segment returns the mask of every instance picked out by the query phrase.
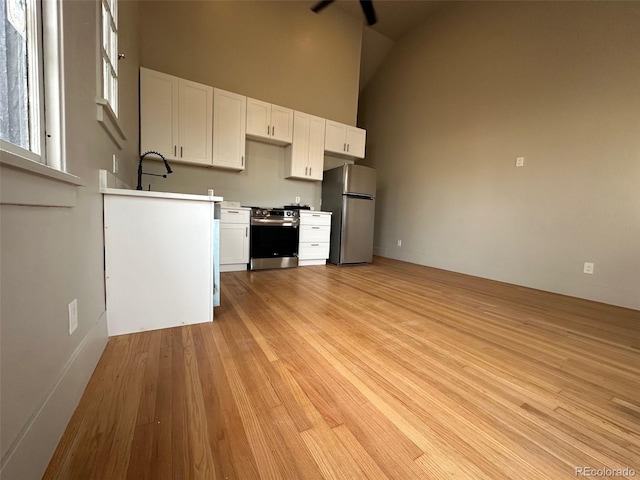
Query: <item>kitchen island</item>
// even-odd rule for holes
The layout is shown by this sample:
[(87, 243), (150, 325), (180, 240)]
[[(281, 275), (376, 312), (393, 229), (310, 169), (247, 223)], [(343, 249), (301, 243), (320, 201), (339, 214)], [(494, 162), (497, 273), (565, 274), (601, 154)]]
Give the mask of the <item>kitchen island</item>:
[(104, 211), (106, 300), (109, 336), (213, 321), (214, 298), (219, 298), (218, 221), (214, 214), (214, 203), (223, 201), (222, 197), (173, 193), (139, 191), (120, 188), (103, 187)]

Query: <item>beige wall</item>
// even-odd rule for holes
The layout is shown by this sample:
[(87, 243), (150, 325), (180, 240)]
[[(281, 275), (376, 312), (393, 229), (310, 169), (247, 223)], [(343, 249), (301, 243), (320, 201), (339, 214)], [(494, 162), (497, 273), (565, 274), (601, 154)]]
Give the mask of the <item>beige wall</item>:
[[(377, 254), (426, 265), (590, 299), (640, 309), (640, 54), (640, 5), (636, 2), (468, 2), (456, 3), (436, 12), (432, 18), (398, 42), (361, 96), (359, 118), (368, 131), (367, 162), (378, 169), (380, 179), (375, 244)], [(595, 262), (595, 275), (582, 274), (583, 262)], [(515, 169), (515, 158), (525, 156), (525, 167)]]
[[(152, 1), (140, 2), (141, 34), (141, 64), (145, 67), (355, 126), (357, 112), (361, 35), (361, 22), (335, 9), (327, 9), (318, 16), (309, 10), (311, 2), (237, 1)], [(284, 148), (248, 141), (247, 146), (247, 169), (241, 173), (172, 164), (175, 173), (164, 180), (145, 178), (154, 190), (203, 193), (212, 188), (227, 199), (263, 206), (276, 206), (295, 201), (295, 196), (302, 196), (302, 202), (319, 207), (321, 183), (284, 179)]]
[[(122, 108), (121, 119), (128, 140), (123, 150), (118, 150), (97, 121), (95, 99), (97, 95), (97, 2), (66, 1), (63, 8), (65, 54), (67, 167), (69, 172), (84, 179), (87, 186), (78, 188), (6, 167), (0, 170), (2, 186), (20, 183), (25, 198), (30, 196), (55, 198), (61, 191), (77, 191), (75, 207), (24, 206), (8, 204), (13, 200), (3, 193), (0, 211), (0, 256), (2, 265), (0, 281), (1, 349), (1, 426), (2, 478), (23, 479), (40, 478), (86, 385), (106, 342), (103, 254), (102, 199), (99, 193), (98, 169), (111, 169), (111, 157), (115, 152), (122, 158), (134, 158), (138, 149), (138, 122), (137, 118), (139, 51), (137, 30), (138, 10), (134, 2), (120, 2), (120, 48), (128, 57), (120, 63)], [(67, 306), (74, 299), (78, 300), (78, 329), (69, 336)], [(123, 162), (124, 176), (134, 176), (133, 165)]]

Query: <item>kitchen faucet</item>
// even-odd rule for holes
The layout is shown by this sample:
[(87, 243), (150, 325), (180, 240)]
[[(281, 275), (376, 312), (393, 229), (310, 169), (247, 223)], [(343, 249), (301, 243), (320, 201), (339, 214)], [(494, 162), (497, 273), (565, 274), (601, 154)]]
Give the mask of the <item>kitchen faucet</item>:
[[(138, 168), (137, 181), (137, 185), (136, 190), (142, 190), (142, 185), (141, 183), (142, 179), (142, 175), (159, 176), (167, 179), (167, 175), (173, 173), (171, 168), (162, 154), (156, 151), (147, 151), (141, 155), (139, 162)], [(162, 158), (166, 168), (167, 174), (162, 174), (147, 173), (142, 171), (142, 167), (143, 159), (150, 154), (156, 155)]]

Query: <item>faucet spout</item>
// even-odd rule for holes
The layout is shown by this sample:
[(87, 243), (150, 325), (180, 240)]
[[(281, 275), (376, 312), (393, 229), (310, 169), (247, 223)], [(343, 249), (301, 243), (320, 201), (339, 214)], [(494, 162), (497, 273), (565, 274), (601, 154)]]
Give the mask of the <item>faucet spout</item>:
[[(166, 159), (162, 154), (156, 151), (147, 151), (141, 155), (139, 162), (137, 176), (137, 185), (136, 190), (142, 190), (142, 175), (159, 176), (166, 178), (168, 174), (174, 173), (173, 172)], [(155, 155), (160, 157), (163, 161), (167, 172), (165, 175), (148, 173), (142, 171), (142, 164), (145, 157), (150, 154)]]

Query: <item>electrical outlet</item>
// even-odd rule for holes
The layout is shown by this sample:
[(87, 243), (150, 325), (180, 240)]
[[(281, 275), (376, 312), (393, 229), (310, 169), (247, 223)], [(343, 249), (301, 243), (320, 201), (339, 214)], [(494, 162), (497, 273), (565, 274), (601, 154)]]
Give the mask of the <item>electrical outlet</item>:
[(400, 247), (402, 246), (402, 240), (398, 239), (397, 242), (397, 246)]
[(593, 274), (594, 272), (594, 263), (585, 262), (584, 264), (583, 273), (588, 274)]
[(69, 331), (69, 335), (73, 334), (73, 332), (77, 329), (78, 325), (78, 312), (77, 299), (74, 299), (68, 306), (68, 313)]
[(300, 204), (301, 197), (297, 196), (295, 198), (295, 204)]
[(516, 160), (516, 167), (523, 167), (524, 165), (524, 157), (517, 157)]
[(114, 174), (118, 174), (118, 160), (116, 154), (113, 154), (112, 161), (112, 173)]

